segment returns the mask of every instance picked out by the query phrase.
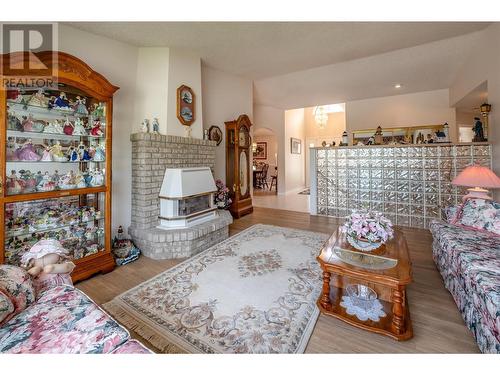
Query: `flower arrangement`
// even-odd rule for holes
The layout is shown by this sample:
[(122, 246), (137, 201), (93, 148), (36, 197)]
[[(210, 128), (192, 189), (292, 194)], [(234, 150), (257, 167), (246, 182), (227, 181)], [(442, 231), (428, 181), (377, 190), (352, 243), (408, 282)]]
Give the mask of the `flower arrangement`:
[(224, 182), (219, 179), (216, 182), (217, 192), (215, 196), (215, 203), (217, 207), (223, 209), (227, 209), (231, 205), (232, 201), (230, 197), (229, 190), (224, 183)]
[(354, 243), (359, 243), (359, 241), (367, 241), (371, 244), (377, 243), (384, 244), (393, 237), (394, 233), (391, 221), (384, 217), (381, 213), (377, 212), (356, 211), (350, 215), (344, 225), (340, 228), (342, 232), (346, 233), (349, 241), (355, 247)]

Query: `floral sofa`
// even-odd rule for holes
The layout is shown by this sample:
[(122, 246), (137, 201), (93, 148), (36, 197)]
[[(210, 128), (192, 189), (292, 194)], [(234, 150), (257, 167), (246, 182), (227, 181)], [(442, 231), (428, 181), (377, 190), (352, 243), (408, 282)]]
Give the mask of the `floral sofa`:
[(433, 235), (433, 258), (443, 278), (445, 286), (451, 293), (459, 309), (466, 324), (474, 335), (480, 349), (484, 353), (500, 353), (500, 237), (497, 232), (500, 228), (500, 205), (493, 202), (483, 202), (468, 201), (463, 207), (447, 209), (447, 222), (435, 221), (431, 224), (430, 229)]
[(70, 285), (59, 285), (37, 291), (33, 287), (30, 277), (22, 268), (6, 265), (0, 265), (0, 353), (111, 353), (116, 354), (139, 353), (150, 353), (150, 351), (135, 340), (130, 339), (129, 333), (81, 291)]

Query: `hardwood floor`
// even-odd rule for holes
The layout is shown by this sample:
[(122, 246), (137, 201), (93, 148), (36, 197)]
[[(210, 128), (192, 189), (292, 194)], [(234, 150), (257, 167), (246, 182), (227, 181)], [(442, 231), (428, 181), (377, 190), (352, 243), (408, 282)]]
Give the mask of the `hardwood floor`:
[[(432, 259), (432, 237), (429, 231), (406, 228), (402, 230), (406, 237), (412, 261), (414, 281), (407, 290), (414, 335), (410, 341), (398, 342), (383, 336), (363, 331), (331, 317), (319, 316), (305, 353), (478, 353), (479, 351), (471, 333), (466, 327), (450, 293), (446, 290)], [(105, 303), (125, 291), (180, 262), (180, 260), (170, 260), (156, 261), (142, 256), (138, 261), (118, 268), (108, 274), (96, 276), (76, 285), (99, 304)], [(260, 223), (327, 233), (333, 232), (338, 225), (337, 219), (313, 216), (305, 213), (254, 207), (254, 213), (234, 221), (230, 228), (230, 236), (252, 225)]]

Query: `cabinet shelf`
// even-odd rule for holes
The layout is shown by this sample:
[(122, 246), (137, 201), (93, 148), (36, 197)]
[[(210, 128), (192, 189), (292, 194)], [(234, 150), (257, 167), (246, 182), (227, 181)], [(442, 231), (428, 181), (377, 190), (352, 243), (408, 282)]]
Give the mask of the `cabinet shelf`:
[(75, 114), (73, 110), (69, 111), (56, 108), (51, 109), (47, 107), (43, 107), (7, 100), (7, 104), (10, 112), (14, 112), (16, 115), (21, 112), (24, 114), (31, 114), (35, 116), (43, 116), (44, 118), (59, 119), (74, 119), (78, 118), (82, 119), (105, 120), (105, 117), (95, 116), (89, 113), (88, 115)]
[[(97, 140), (104, 139), (104, 136), (94, 136), (89, 134), (85, 135), (70, 135), (58, 133), (40, 132), (27, 131), (11, 130), (7, 130), (7, 137), (32, 138), (32, 139), (39, 138), (43, 138), (47, 139), (48, 138), (54, 140), (78, 140), (82, 138), (88, 138), (91, 140), (95, 139)], [(101, 126), (102, 130), (104, 131), (103, 127)]]

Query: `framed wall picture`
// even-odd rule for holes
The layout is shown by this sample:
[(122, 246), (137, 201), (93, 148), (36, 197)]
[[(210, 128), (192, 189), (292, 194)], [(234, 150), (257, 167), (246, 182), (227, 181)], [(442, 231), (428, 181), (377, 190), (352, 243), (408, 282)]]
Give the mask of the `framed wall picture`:
[(221, 129), (217, 126), (214, 125), (209, 128), (208, 134), (209, 140), (214, 141), (216, 142), (217, 146), (221, 143), (223, 138)]
[(300, 139), (292, 138), (291, 139), (291, 154), (301, 154), (301, 141)]
[(256, 159), (264, 160), (267, 159), (267, 142), (256, 142), (256, 147), (253, 153), (253, 158)]
[(182, 124), (188, 126), (192, 125), (195, 120), (195, 95), (191, 88), (187, 86), (183, 85), (177, 89), (177, 117)]

